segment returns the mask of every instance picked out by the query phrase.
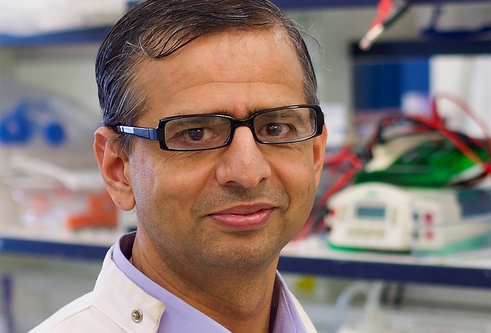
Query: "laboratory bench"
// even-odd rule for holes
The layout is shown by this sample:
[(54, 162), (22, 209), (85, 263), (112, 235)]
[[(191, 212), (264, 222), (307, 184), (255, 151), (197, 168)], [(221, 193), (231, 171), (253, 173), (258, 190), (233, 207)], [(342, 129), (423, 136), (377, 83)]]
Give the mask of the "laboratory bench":
[[(324, 235), (315, 235), (302, 240), (294, 241), (287, 245), (282, 252), (278, 268), (281, 272), (325, 277), (367, 280), (383, 280), (388, 282), (426, 284), (445, 286), (466, 287), (491, 289), (491, 248), (443, 256), (419, 257), (408, 254), (402, 254), (371, 252), (358, 252), (335, 250), (328, 246)], [(46, 229), (11, 227), (1, 227), (0, 232), (0, 255), (9, 254), (69, 260), (90, 261), (101, 261), (109, 248), (118, 238), (122, 231), (107, 230), (57, 231)]]

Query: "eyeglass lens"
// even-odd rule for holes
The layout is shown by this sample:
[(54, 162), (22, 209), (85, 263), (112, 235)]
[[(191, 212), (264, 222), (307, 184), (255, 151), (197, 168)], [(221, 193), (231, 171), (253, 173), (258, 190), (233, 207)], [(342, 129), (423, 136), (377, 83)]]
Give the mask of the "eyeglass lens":
[(166, 124), (164, 132), (166, 145), (172, 149), (207, 149), (221, 146), (225, 143), (229, 136), (231, 131), (231, 124), (229, 119), (224, 117), (210, 116), (198, 116), (171, 120)]
[[(236, 121), (232, 118), (219, 115), (211, 115), (207, 116), (197, 116), (174, 119), (167, 122), (164, 129), (166, 145), (171, 149), (188, 150), (210, 149), (220, 147), (226, 144), (229, 140), (234, 126), (243, 125), (240, 121)], [(297, 108), (295, 109), (284, 109), (259, 112), (251, 117), (256, 140), (263, 143), (285, 143), (297, 141), (311, 137), (316, 132), (316, 114), (314, 110), (309, 108)]]

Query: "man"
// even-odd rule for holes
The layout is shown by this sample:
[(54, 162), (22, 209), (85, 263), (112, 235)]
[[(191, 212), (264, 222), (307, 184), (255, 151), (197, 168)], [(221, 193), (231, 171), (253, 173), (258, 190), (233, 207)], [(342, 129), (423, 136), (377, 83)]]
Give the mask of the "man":
[(276, 270), (280, 251), (300, 229), (309, 215), (322, 169), (327, 135), (316, 96), (316, 80), (308, 52), (296, 26), (268, 0), (149, 0), (139, 4), (127, 13), (109, 33), (98, 54), (96, 73), (104, 125), (96, 131), (94, 146), (96, 158), (110, 195), (120, 209), (129, 210), (135, 207), (138, 225), (136, 233), (124, 235), (108, 253), (94, 291), (71, 303), (32, 332), (209, 332), (259, 333), (270, 332), (315, 332), (314, 327)]

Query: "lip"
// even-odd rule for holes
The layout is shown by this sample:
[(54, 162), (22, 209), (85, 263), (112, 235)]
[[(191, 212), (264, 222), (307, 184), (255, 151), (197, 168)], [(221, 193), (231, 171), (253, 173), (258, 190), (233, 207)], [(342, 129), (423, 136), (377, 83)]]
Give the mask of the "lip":
[(209, 215), (215, 223), (227, 229), (238, 231), (256, 230), (261, 228), (269, 222), (271, 214), (273, 213), (275, 207), (268, 204), (257, 204), (253, 205), (240, 205), (215, 212)]

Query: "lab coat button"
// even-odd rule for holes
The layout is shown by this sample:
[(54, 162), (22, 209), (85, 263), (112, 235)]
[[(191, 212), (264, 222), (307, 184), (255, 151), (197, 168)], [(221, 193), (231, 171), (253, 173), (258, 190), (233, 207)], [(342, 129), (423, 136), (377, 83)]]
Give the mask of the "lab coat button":
[(143, 319), (143, 313), (140, 309), (136, 309), (132, 311), (132, 320), (136, 323), (140, 323)]

